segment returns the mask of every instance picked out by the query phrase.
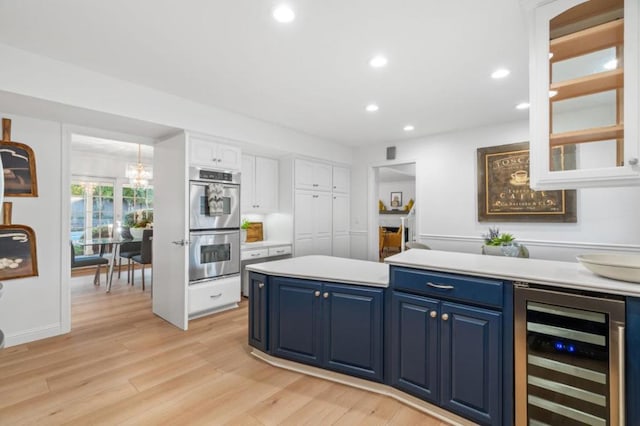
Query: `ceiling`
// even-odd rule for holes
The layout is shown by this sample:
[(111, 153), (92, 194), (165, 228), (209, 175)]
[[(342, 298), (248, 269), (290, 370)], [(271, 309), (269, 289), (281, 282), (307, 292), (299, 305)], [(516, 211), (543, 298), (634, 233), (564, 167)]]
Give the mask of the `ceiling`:
[[(192, 0), (184, 2), (169, 0), (104, 1), (68, 0), (0, 0), (0, 42), (114, 77), (348, 145), (355, 146), (401, 140), (458, 129), (526, 119), (527, 112), (514, 109), (516, 104), (528, 99), (528, 47), (525, 21), (517, 0), (458, 0), (436, 1), (412, 0), (289, 0), (297, 16), (294, 22), (284, 25), (272, 20), (271, 11), (278, 2), (270, 0)], [(389, 60), (387, 67), (375, 70), (368, 65), (370, 57), (382, 53)], [(497, 67), (508, 67), (512, 74), (503, 80), (491, 80), (490, 75)], [(381, 107), (376, 113), (365, 112), (365, 106), (373, 101)], [(403, 132), (406, 123), (416, 126), (413, 132)]]

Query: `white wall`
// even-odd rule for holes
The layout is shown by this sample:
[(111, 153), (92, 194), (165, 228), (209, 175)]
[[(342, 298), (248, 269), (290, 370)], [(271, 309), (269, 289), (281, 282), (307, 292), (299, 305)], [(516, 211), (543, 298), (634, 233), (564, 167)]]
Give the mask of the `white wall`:
[(385, 205), (388, 209), (392, 209), (390, 202), (391, 202), (390, 197), (391, 192), (402, 192), (402, 207), (406, 206), (410, 199), (415, 199), (415, 179), (407, 180), (388, 182), (381, 181), (379, 184), (378, 197)]
[(13, 345), (62, 333), (66, 331), (63, 325), (63, 310), (68, 309), (68, 292), (62, 291), (61, 266), (64, 259), (69, 259), (69, 254), (61, 252), (61, 242), (69, 239), (61, 233), (61, 209), (63, 200), (61, 189), (62, 176), (61, 169), (62, 154), (61, 125), (55, 122), (39, 120), (2, 113), (2, 117), (12, 119), (12, 140), (25, 143), (33, 149), (35, 154), (39, 197), (12, 197), (4, 200), (13, 202), (13, 223), (28, 225), (35, 230), (39, 276), (3, 281), (4, 293), (0, 301), (0, 327), (5, 333), (7, 346)]
[[(529, 247), (532, 257), (554, 259), (575, 260), (575, 255), (593, 250), (640, 251), (640, 223), (637, 219), (637, 213), (640, 209), (640, 188), (587, 189), (579, 190), (577, 196), (578, 223), (490, 223), (477, 221), (476, 148), (528, 141), (528, 122), (521, 122), (449, 133), (403, 142), (396, 142), (397, 152), (396, 161), (416, 161), (416, 178), (417, 228), (420, 240), (435, 249), (480, 253), (482, 235), (486, 233), (489, 226), (499, 226), (501, 230), (515, 235), (518, 240)], [(352, 229), (359, 235), (369, 230), (369, 209), (375, 209), (367, 199), (370, 166), (385, 164), (385, 145), (355, 150), (352, 171)], [(372, 257), (364, 252), (353, 253), (353, 257), (362, 258)], [(370, 235), (366, 250), (371, 250), (372, 239)]]

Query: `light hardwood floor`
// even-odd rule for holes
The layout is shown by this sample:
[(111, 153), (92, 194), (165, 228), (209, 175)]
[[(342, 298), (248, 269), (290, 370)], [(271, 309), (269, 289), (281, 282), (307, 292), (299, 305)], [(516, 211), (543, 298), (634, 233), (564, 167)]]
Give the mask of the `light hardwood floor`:
[(104, 286), (93, 287), (90, 276), (72, 277), (72, 330), (69, 334), (0, 350), (0, 424), (70, 424), (74, 425), (107, 424), (143, 425), (224, 424), (247, 425), (444, 425), (440, 421), (387, 397), (270, 366), (250, 355), (247, 340), (247, 301), (238, 309), (192, 321), (187, 332), (180, 331), (151, 313), (150, 291), (142, 292), (139, 284), (134, 288), (114, 279), (112, 295), (104, 294)]

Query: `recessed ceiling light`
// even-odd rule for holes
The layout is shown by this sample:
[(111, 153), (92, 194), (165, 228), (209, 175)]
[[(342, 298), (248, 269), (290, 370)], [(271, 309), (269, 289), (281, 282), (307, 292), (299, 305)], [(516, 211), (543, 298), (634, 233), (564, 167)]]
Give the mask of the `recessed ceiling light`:
[(558, 93), (558, 91), (556, 90), (550, 90), (549, 93), (549, 97), (551, 98), (557, 95)]
[(374, 68), (380, 68), (386, 66), (388, 62), (387, 58), (381, 55), (378, 55), (374, 57), (369, 61), (370, 66)]
[(295, 14), (289, 6), (285, 5), (280, 5), (274, 9), (272, 14), (275, 20), (281, 23), (288, 23), (292, 22), (295, 18)]
[(604, 64), (603, 67), (604, 69), (609, 70), (613, 70), (617, 68), (618, 64), (618, 60), (616, 59), (612, 59)]
[(511, 72), (507, 69), (503, 68), (499, 69), (498, 69), (491, 74), (491, 77), (494, 79), (500, 79), (505, 77), (509, 75), (510, 73)]
[(412, 125), (408, 125), (404, 126), (403, 130), (406, 132), (410, 132), (414, 130), (416, 128)]
[(516, 107), (516, 109), (522, 110), (527, 109), (531, 106), (530, 105), (528, 102), (521, 102), (523, 103), (519, 103)]
[(371, 112), (375, 112), (379, 110), (379, 108), (377, 104), (368, 104), (366, 107), (366, 111)]

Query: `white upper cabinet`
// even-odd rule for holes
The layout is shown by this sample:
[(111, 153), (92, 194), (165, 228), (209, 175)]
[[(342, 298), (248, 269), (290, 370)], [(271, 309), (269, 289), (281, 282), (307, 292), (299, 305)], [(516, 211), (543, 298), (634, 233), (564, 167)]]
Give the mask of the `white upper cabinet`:
[(332, 187), (332, 166), (328, 164), (318, 162), (299, 159), (295, 159), (295, 185), (296, 189), (304, 189), (326, 191), (331, 191)]
[(252, 212), (261, 213), (278, 212), (278, 161), (274, 159), (248, 155), (242, 155), (241, 207), (242, 213), (248, 213)]
[(350, 188), (350, 170), (344, 167), (334, 166), (333, 169), (333, 192), (348, 193)]
[(529, 16), (530, 40), (530, 185), (536, 189), (564, 189), (607, 186), (640, 185), (640, 168), (638, 161), (640, 152), (639, 123), (640, 119), (639, 96), (640, 2), (636, 0), (521, 0)]
[(234, 170), (240, 170), (241, 164), (241, 152), (240, 148), (230, 145), (219, 143), (215, 139), (204, 136), (196, 135), (189, 135), (189, 152), (190, 164), (194, 166), (198, 166), (215, 169)]

